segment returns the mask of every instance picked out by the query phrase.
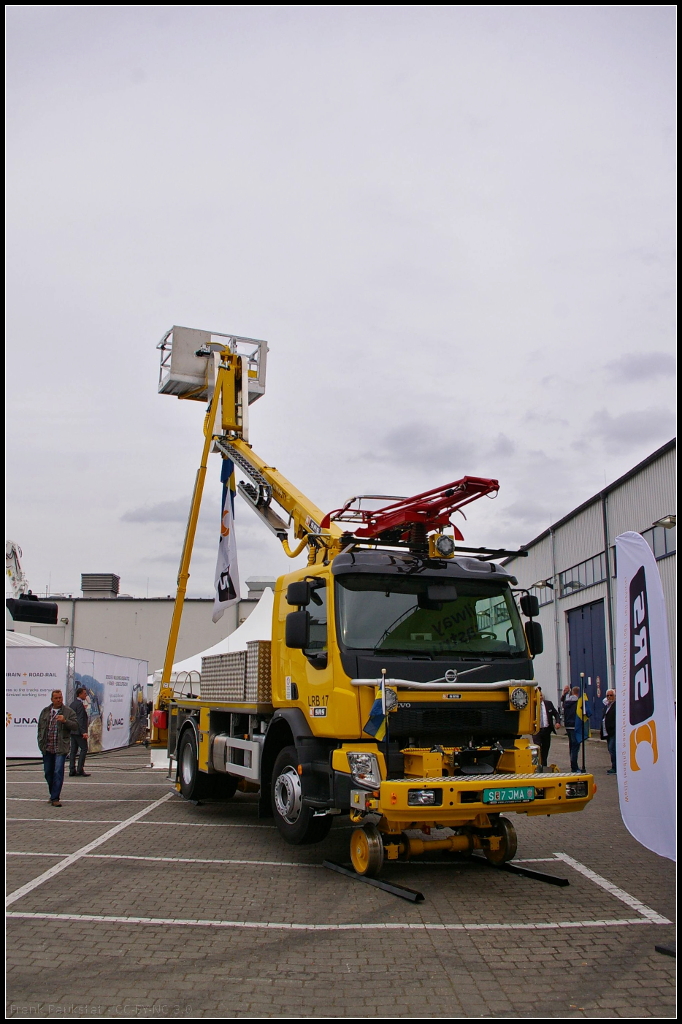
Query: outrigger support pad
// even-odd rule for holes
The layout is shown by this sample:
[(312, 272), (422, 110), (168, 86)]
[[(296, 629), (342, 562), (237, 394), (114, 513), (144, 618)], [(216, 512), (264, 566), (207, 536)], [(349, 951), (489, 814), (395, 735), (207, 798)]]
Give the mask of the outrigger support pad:
[(334, 871), (352, 879), (370, 885), (388, 892), (399, 897), (415, 903), (420, 903), (424, 901), (425, 897), (421, 892), (376, 878), (373, 878), (358, 874), (354, 869), (343, 866), (331, 861), (323, 860), (323, 867)]
[(494, 865), (482, 857), (474, 855), (470, 858), (470, 862), (478, 863), (488, 867), (493, 867), (497, 870), (502, 870), (513, 874), (520, 875), (560, 887), (565, 887), (570, 885), (569, 880), (547, 873), (524, 867), (517, 865), (512, 862), (508, 862), (498, 865)]

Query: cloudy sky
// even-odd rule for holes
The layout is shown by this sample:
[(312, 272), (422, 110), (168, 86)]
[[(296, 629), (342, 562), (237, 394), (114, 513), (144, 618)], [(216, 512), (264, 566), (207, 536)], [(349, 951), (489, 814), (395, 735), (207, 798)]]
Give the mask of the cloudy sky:
[[(410, 494), (471, 474), (499, 478), (500, 497), (472, 505), (463, 530), (468, 544), (523, 544), (673, 436), (673, 162), (675, 9), (672, 5), (320, 6), (8, 5), (8, 535), (23, 547), (24, 567), (34, 591), (78, 593), (81, 572), (116, 572), (123, 592), (143, 597), (173, 592), (190, 493), (201, 447), (202, 405), (157, 395), (158, 340), (173, 323), (269, 340), (267, 395), (252, 407), (252, 440), (257, 450), (327, 511), (357, 492)], [(249, 509), (237, 506), (242, 577), (278, 574), (292, 565)], [(188, 591), (209, 596), (215, 561), (220, 466), (215, 456)]]

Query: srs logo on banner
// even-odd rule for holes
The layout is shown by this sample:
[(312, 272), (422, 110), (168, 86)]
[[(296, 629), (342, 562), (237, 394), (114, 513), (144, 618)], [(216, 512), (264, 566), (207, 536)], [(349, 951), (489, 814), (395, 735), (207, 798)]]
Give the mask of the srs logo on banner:
[(618, 575), (617, 582), (617, 755), (620, 808), (625, 825), (638, 842), (662, 856), (675, 860), (675, 759), (674, 740), (675, 716), (665, 602), (657, 565), (651, 549), (641, 535), (629, 532), (616, 538)]

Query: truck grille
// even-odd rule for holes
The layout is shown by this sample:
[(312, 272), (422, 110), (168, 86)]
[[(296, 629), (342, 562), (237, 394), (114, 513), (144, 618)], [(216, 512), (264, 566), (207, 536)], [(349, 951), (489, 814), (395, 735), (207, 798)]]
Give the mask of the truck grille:
[(426, 735), (443, 738), (454, 735), (481, 737), (514, 736), (518, 735), (519, 712), (507, 709), (506, 704), (487, 702), (472, 702), (456, 706), (444, 706), (433, 703), (414, 703), (410, 708), (402, 707), (389, 715), (389, 731), (392, 738), (412, 736), (416, 737)]

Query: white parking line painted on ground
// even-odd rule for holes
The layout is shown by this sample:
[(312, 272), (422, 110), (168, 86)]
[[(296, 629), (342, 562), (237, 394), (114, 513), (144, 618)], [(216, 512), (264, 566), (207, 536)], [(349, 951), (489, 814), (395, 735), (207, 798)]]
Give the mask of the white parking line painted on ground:
[(7, 907), (29, 893), (39, 886), (65, 869), (91, 851), (106, 842), (111, 838), (168, 800), (173, 794), (167, 793), (162, 797), (126, 820), (119, 823), (112, 829), (68, 856), (58, 864), (54, 865), (45, 872), (7, 896), (6, 901)]
[[(64, 783), (68, 787), (74, 785), (83, 786), (89, 788), (93, 786), (107, 786), (132, 787), (157, 788), (167, 788), (173, 784), (169, 780), (165, 782), (141, 783), (107, 782), (69, 783)], [(7, 785), (20, 785), (45, 786), (44, 781), (25, 782), (8, 780)]]
[[(88, 859), (119, 860), (150, 861), (155, 862), (247, 865), (268, 866), (283, 866), (307, 868), (322, 868), (322, 864), (316, 863), (282, 862), (272, 861), (237, 859), (194, 858), (108, 854), (85, 854)], [(458, 862), (438, 861), (434, 862), (424, 861), (401, 862), (400, 867), (438, 866), (448, 868), (456, 868)], [(6, 851), (6, 856), (41, 857), (60, 857), (66, 854), (20, 851)], [(525, 863), (543, 861), (556, 862), (556, 858), (531, 858), (524, 860), (517, 860), (512, 863)]]
[(6, 822), (37, 822), (49, 824), (61, 823), (82, 824), (114, 824), (121, 823), (123, 819), (69, 819), (61, 817), (49, 818), (45, 818), (33, 817), (29, 818), (17, 817), (7, 817)]
[[(174, 826), (172, 827), (199, 827), (275, 829), (275, 825), (263, 825), (227, 823), (205, 823), (157, 821), (135, 821), (131, 824)], [(61, 817), (30, 818), (26, 817), (6, 817), (7, 822), (42, 822), (50, 824), (59, 823), (88, 824), (117, 823), (123, 819), (100, 820), (94, 819), (69, 819)], [(168, 794), (156, 803), (161, 803), (174, 794)]]
[(55, 858), (67, 856), (65, 852), (59, 853), (32, 852), (20, 851), (6, 851), (4, 856), (43, 857), (50, 857)]
[[(147, 803), (147, 799), (143, 798), (122, 798), (92, 798), (88, 799), (76, 798), (69, 798), (68, 803), (103, 803), (140, 802)], [(32, 802), (45, 803), (46, 801), (41, 798), (23, 798), (5, 797), (6, 801), (25, 802)]]
[(644, 904), (640, 901), (573, 858), (563, 853), (555, 853), (556, 858), (566, 863), (600, 887), (635, 910), (653, 923), (660, 924), (671, 924), (669, 920)]
[[(85, 854), (86, 859), (123, 860), (180, 863), (193, 863), (227, 865), (246, 865), (288, 867), (313, 868), (323, 868), (321, 863), (282, 862), (265, 860), (193, 858), (153, 856), (109, 854)], [(35, 856), (54, 857), (63, 857), (67, 854), (38, 853), (19, 851), (7, 851), (5, 856), (16, 856), (31, 857)]]
[(16, 912), (9, 912), (6, 918), (21, 919), (34, 919), (60, 921), (88, 921), (105, 923), (154, 925), (158, 927), (181, 926), (262, 930), (309, 931), (447, 931), (479, 931), (520, 930), (525, 931), (644, 925), (669, 922), (654, 922), (643, 918), (525, 923), (455, 924), (429, 923), (397, 923), (391, 922), (324, 924), (275, 922), (261, 922), (135, 917), (99, 915)]

